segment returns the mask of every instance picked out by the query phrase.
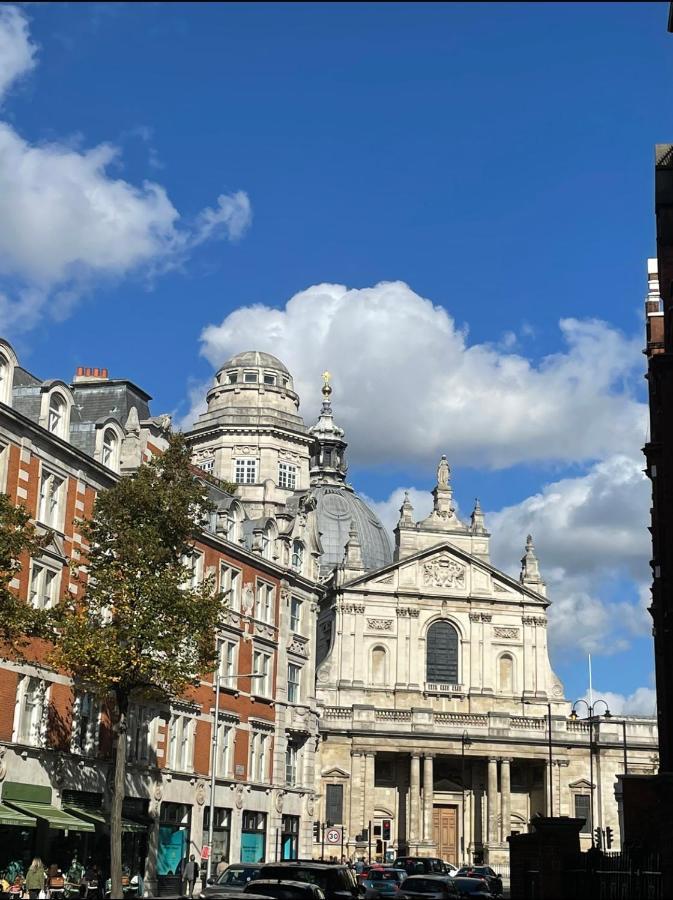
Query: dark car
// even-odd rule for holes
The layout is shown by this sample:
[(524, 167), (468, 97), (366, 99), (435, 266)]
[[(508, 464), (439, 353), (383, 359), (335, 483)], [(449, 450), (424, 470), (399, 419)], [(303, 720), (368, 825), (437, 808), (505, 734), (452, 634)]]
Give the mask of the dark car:
[(465, 877), (457, 875), (451, 879), (458, 889), (460, 897), (469, 897), (475, 900), (492, 900), (494, 896), (489, 889), (488, 883), (484, 878), (478, 877)]
[(398, 857), (393, 864), (393, 867), (403, 869), (408, 875), (427, 874), (448, 874), (447, 867), (442, 859), (429, 857), (405, 856), (407, 857)]
[(406, 878), (398, 895), (400, 899), (404, 898), (410, 900), (456, 900), (460, 897), (460, 893), (453, 877), (446, 875), (417, 875)]
[(318, 885), (299, 881), (274, 881), (267, 879), (259, 879), (249, 884), (244, 890), (243, 896), (249, 896), (253, 893), (255, 897), (260, 895), (266, 898), (276, 898), (276, 900), (325, 900), (325, 893)]
[(494, 896), (500, 896), (503, 892), (502, 877), (494, 871), (490, 866), (477, 865), (475, 866), (466, 866), (461, 868), (456, 874), (457, 876), (483, 878), (488, 882), (489, 889)]
[(351, 900), (358, 897), (358, 888), (354, 874), (347, 865), (314, 862), (290, 861), (286, 862), (262, 865), (257, 879), (280, 881), (298, 881), (318, 885), (324, 893), (326, 900)]
[(401, 869), (376, 867), (371, 869), (367, 876), (360, 884), (360, 890), (364, 892), (365, 900), (378, 900), (378, 898), (388, 896), (396, 896), (402, 883), (407, 877), (405, 872)]
[[(258, 894), (247, 891), (247, 889), (242, 889), (238, 888), (219, 893), (217, 892), (206, 895), (213, 900), (268, 900), (268, 897), (262, 894)], [(202, 892), (199, 896), (201, 897), (205, 896)]]
[(260, 869), (260, 865), (232, 864), (216, 879), (207, 884), (199, 894), (199, 898), (216, 898), (222, 896), (228, 897), (236, 891), (240, 892), (254, 878), (258, 876)]

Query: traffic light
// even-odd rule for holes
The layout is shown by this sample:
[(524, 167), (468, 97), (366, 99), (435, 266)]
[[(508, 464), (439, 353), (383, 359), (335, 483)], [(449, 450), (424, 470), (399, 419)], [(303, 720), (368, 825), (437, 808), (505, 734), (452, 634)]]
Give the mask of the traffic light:
[(313, 824), (313, 839), (314, 843), (320, 843), (320, 822), (314, 821)]
[(391, 837), (391, 820), (387, 819), (382, 819), (382, 839), (385, 841), (390, 841)]
[(368, 842), (369, 838), (369, 832), (368, 828), (364, 828), (361, 833), (363, 842)]
[(613, 841), (613, 829), (608, 825), (605, 830), (606, 846), (607, 850), (611, 848)]
[(600, 827), (596, 827), (594, 830), (594, 844), (598, 849), (602, 849), (602, 831)]

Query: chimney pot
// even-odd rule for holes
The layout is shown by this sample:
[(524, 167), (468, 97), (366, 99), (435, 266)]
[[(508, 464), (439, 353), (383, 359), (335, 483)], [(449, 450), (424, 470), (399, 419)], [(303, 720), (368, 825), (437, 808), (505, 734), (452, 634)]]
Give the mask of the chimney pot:
[(106, 378), (108, 377), (108, 372), (107, 368), (103, 368), (101, 371), (101, 377)]
[(82, 376), (84, 373), (84, 368), (81, 366), (80, 365), (77, 369), (76, 374), (78, 376)]
[(87, 376), (91, 376), (91, 369), (90, 367), (86, 367), (85, 370), (85, 375)]
[(93, 371), (93, 375), (94, 377), (98, 377), (99, 375), (99, 370), (98, 368), (94, 368)]

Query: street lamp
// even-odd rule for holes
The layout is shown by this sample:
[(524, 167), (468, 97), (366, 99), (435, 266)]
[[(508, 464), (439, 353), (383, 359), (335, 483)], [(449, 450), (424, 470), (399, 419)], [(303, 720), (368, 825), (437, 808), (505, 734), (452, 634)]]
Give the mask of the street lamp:
[(259, 678), (264, 677), (264, 673), (246, 673), (227, 675), (223, 679), (220, 675), (222, 659), (222, 649), (225, 644), (219, 643), (217, 659), (217, 667), (214, 673), (215, 689), (215, 705), (213, 729), (211, 761), (211, 777), (209, 811), (208, 848), (206, 879), (210, 879), (212, 872), (212, 853), (213, 841), (217, 759), (218, 745), (220, 688), (222, 680), (245, 678)]
[(465, 746), (471, 746), (473, 742), (469, 737), (467, 731), (464, 731), (461, 737), (461, 773), (462, 795), (462, 817), (461, 840), (461, 865), (467, 864), (466, 855), (465, 828)]
[[(553, 757), (552, 730), (552, 710), (551, 703), (547, 702), (548, 747), (548, 756), (549, 776), (548, 780), (549, 800), (549, 816), (554, 818), (553, 792), (553, 777), (552, 773)], [(524, 700), (523, 705), (539, 705), (533, 701)]]
[(599, 703), (604, 704), (605, 708), (604, 718), (610, 719), (611, 715), (606, 701), (601, 699), (597, 700), (591, 704), (583, 699), (579, 699), (573, 704), (570, 717), (573, 721), (578, 719), (576, 708), (577, 704), (585, 704), (588, 714), (587, 718), (589, 725), (589, 744), (590, 766), (590, 800), (591, 838), (592, 846), (594, 846), (594, 790), (593, 765), (593, 724), (595, 716), (595, 710)]

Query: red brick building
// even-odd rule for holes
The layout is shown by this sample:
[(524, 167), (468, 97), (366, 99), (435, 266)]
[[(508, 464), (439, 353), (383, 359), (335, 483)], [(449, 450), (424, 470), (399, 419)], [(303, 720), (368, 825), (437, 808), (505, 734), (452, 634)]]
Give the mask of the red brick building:
[[(317, 720), (314, 685), (314, 634), (319, 588), (309, 559), (306, 566), (290, 565), (289, 537), (274, 533), (275, 551), (254, 535), (242, 506), (216, 479), (206, 476), (217, 509), (189, 559), (194, 580), (214, 573), (220, 588), (229, 594), (228, 610), (217, 636), (220, 646), (220, 690), (217, 698), (213, 674), (205, 676), (198, 687), (169, 709), (142, 703), (131, 708), (129, 725), (127, 793), (124, 809), (124, 857), (133, 874), (142, 874), (152, 892), (171, 889), (182, 859), (191, 852), (198, 856), (208, 841), (214, 711), (218, 705), (213, 830), (214, 857), (235, 861), (310, 855)], [(39, 529), (48, 528), (55, 537), (38, 559), (27, 560), (13, 586), (21, 598), (37, 606), (51, 606), (76, 588), (68, 564), (78, 559), (82, 540), (75, 523), (91, 514), (96, 495), (164, 447), (170, 418), (151, 416), (148, 395), (130, 381), (110, 378), (104, 369), (80, 369), (72, 382), (42, 381), (21, 367), (11, 346), (0, 340), (0, 489), (28, 510)], [(92, 695), (45, 665), (45, 647), (33, 641), (24, 664), (8, 658), (0, 659), (0, 871), (16, 860), (25, 867), (34, 853), (67, 869), (73, 856), (96, 858), (105, 869), (107, 860), (111, 735), (105, 710)]]

